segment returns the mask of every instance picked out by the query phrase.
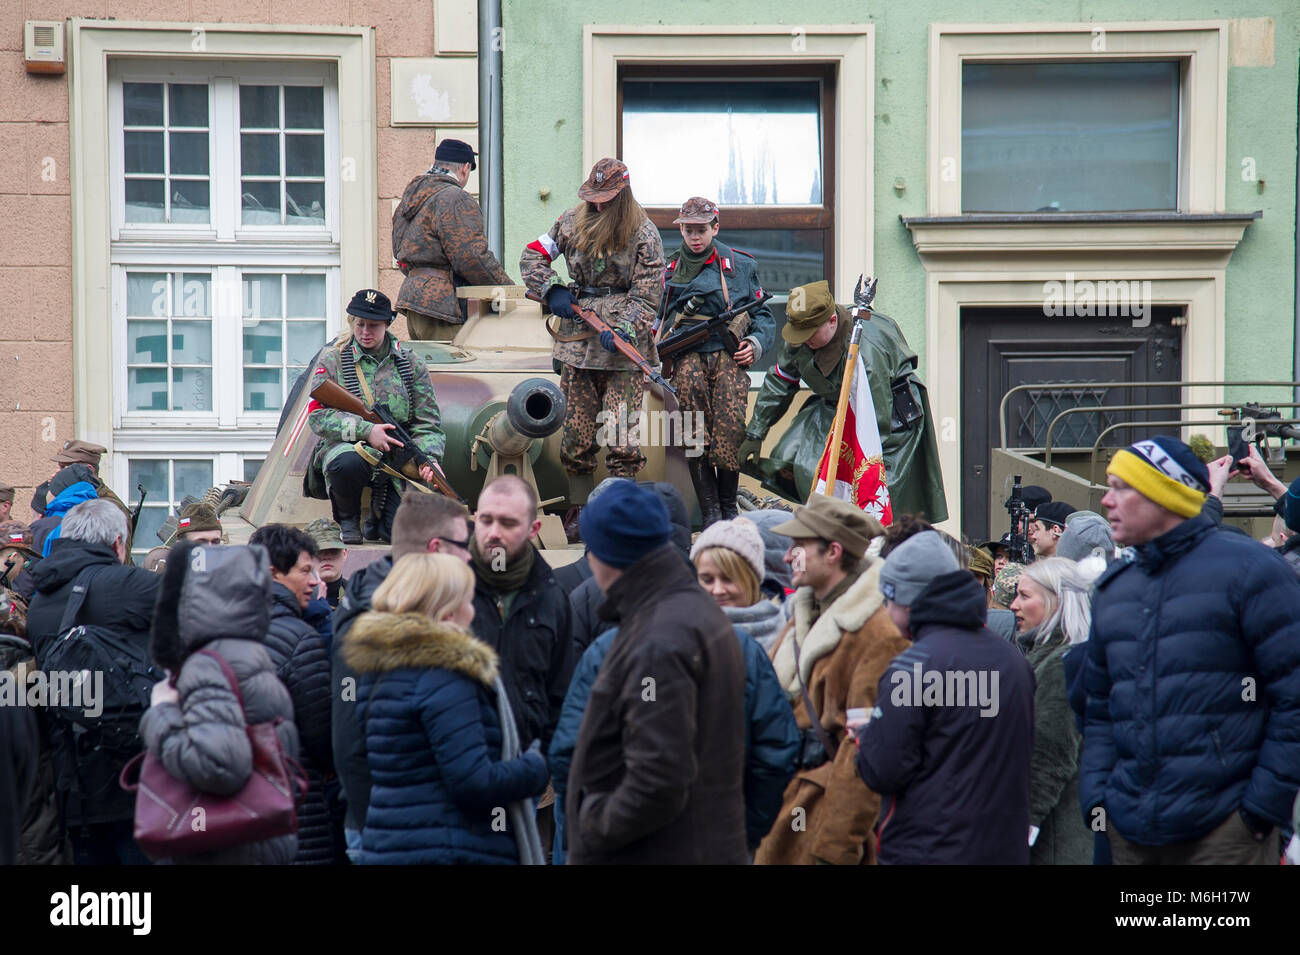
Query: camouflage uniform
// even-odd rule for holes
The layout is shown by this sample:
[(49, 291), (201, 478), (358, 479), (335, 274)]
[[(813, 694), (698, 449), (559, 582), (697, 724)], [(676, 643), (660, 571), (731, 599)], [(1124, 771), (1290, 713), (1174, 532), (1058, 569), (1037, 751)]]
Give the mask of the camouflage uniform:
[(477, 201), (460, 187), (455, 175), (432, 170), (410, 181), (392, 219), (392, 250), (405, 277), (395, 306), (406, 315), (412, 340), (450, 340), (466, 320), (462, 305), (454, 293), (457, 285), (512, 285), (512, 281), (487, 246), (483, 218)]
[[(716, 332), (689, 353), (675, 356), (672, 378), (685, 424), (695, 427), (696, 417), (687, 413), (703, 412), (709, 466), (739, 472), (738, 450), (744, 436), (749, 378), (725, 350), (721, 336)], [(665, 311), (669, 325), (679, 318), (681, 309), (692, 298), (698, 299), (696, 317), (705, 319), (718, 315), (729, 307), (762, 294), (753, 256), (714, 240), (712, 253), (696, 276), (687, 284), (675, 284), (672, 279), (681, 255), (680, 249), (670, 257), (666, 270)], [(749, 326), (742, 340), (752, 343), (756, 362), (774, 345), (775, 321), (767, 304), (749, 312)], [(721, 282), (726, 281), (726, 295)]]
[[(342, 350), (350, 349), (358, 378), (364, 377), (377, 403), (386, 403), (396, 420), (404, 425), (420, 449), (431, 459), (441, 462), (447, 440), (440, 426), (440, 414), (433, 388), (423, 360), (409, 349), (404, 349), (389, 331), (383, 342), (371, 352), (361, 349), (354, 339), (347, 337), (337, 347), (324, 350), (312, 375), (308, 390), (313, 390), (325, 377), (346, 388), (341, 366)], [(315, 450), (311, 466), (323, 471), (327, 488), (338, 518), (354, 516), (359, 513), (361, 489), (375, 472), (353, 449), (354, 443), (366, 440), (375, 425), (356, 415), (325, 407), (313, 399), (309, 407), (308, 425), (321, 439)], [(412, 388), (409, 395), (394, 356), (394, 350), (400, 350), (409, 364)], [(385, 522), (391, 526), (391, 513), (396, 508), (398, 480), (388, 477), (388, 512)], [(365, 475), (361, 485), (357, 486), (351, 475)], [(377, 520), (386, 517), (381, 514), (371, 514)], [(364, 388), (358, 396), (366, 401)]]
[[(530, 291), (544, 297), (554, 285), (564, 285), (550, 263), (563, 254), (570, 275), (578, 286), (619, 290), (605, 295), (577, 294), (578, 304), (613, 325), (629, 322), (636, 332), (635, 348), (652, 364), (657, 361), (651, 330), (662, 292), (663, 250), (659, 232), (648, 219), (643, 222), (628, 248), (608, 258), (591, 257), (574, 248), (576, 210), (569, 209), (555, 222), (550, 231), (525, 247), (520, 263), (523, 281)], [(610, 426), (640, 417), (643, 391), (642, 374), (626, 356), (604, 350), (595, 334), (576, 341), (555, 341), (552, 357), (562, 365), (561, 380), (567, 407), (561, 453), (564, 467), (569, 475), (591, 475), (596, 468), (598, 415), (602, 409), (611, 412)], [(634, 439), (609, 448), (606, 461), (611, 476), (633, 477), (646, 463)], [(580, 319), (559, 319), (556, 333), (561, 336), (582, 336), (591, 331)], [(625, 409), (626, 419), (617, 417)], [(619, 434), (629, 434), (620, 427)]]

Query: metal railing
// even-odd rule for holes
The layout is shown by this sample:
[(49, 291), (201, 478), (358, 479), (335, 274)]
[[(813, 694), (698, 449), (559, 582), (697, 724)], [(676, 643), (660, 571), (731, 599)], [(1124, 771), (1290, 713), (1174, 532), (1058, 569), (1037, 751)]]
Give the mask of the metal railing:
[[(1300, 387), (1300, 381), (1271, 381), (1255, 380), (1209, 381), (1179, 380), (1175, 381), (1069, 382), (1045, 383), (1028, 383), (1015, 386), (1004, 393), (999, 406), (999, 448), (1007, 450), (1006, 429), (1006, 413), (1009, 398), (1018, 392), (1032, 389), (1061, 391), (1084, 386), (1096, 388), (1172, 388), (1207, 387), (1270, 387), (1295, 389)], [(1225, 401), (1207, 407), (1226, 407), (1232, 403)], [(1106, 411), (1105, 405), (1086, 409), (1092, 411)], [(1285, 403), (1277, 403), (1281, 406), (1292, 406)], [(1212, 422), (1219, 425), (1224, 422)], [(1185, 407), (1181, 404), (1174, 407)]]
[[(1123, 422), (1109, 426), (1101, 431), (1091, 449), (1089, 473), (1090, 484), (1100, 486), (1097, 476), (1097, 455), (1101, 448), (1101, 443), (1105, 436), (1114, 431), (1129, 428), (1209, 426), (1225, 426), (1230, 427), (1244, 424), (1244, 420), (1235, 416), (1230, 420), (1225, 419), (1192, 421), (1182, 420), (1143, 422)], [(1279, 419), (1268, 419), (1268, 425), (1291, 425), (1300, 424), (1300, 419)]]

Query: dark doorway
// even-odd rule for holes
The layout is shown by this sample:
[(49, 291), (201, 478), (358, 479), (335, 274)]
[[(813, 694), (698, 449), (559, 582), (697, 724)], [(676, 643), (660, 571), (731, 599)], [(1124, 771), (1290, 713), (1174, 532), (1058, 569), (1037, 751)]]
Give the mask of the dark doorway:
[[(1006, 411), (1008, 448), (1043, 448), (1049, 423), (1061, 411), (1071, 407), (1178, 402), (1179, 388), (1090, 388), (1092, 382), (1137, 381), (1178, 381), (1181, 377), (1181, 308), (1152, 307), (1148, 327), (1135, 327), (1130, 319), (1046, 317), (1040, 309), (963, 308), (961, 312), (962, 352), (962, 532), (974, 541), (986, 539), (989, 531), (989, 450), (1000, 443), (998, 409), (1005, 392), (1019, 384), (1079, 382), (1079, 388), (1066, 391), (1026, 390), (1014, 395)], [(1066, 419), (1053, 433), (1053, 447), (1090, 448), (1102, 429), (1121, 420), (1165, 420), (1179, 415), (1165, 412), (1108, 414), (1100, 409), (1097, 414), (1079, 414)], [(1143, 434), (1131, 429), (1114, 432), (1102, 443), (1108, 447), (1124, 447)]]

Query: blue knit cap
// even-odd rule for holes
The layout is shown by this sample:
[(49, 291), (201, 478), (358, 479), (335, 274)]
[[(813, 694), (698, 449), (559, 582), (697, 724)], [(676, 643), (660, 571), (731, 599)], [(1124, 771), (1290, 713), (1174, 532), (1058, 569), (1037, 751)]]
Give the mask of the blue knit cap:
[(1300, 477), (1292, 482), (1283, 498), (1283, 515), (1286, 526), (1294, 532), (1300, 533)]
[(603, 562), (621, 570), (630, 566), (670, 540), (671, 527), (667, 511), (659, 493), (631, 482), (618, 481), (583, 506), (579, 521), (581, 536), (589, 552)]

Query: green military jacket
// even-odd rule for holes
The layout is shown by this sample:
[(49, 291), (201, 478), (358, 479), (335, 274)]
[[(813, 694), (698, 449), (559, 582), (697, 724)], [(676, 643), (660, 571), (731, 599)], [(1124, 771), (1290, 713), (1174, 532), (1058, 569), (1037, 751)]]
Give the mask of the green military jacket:
[[(647, 217), (626, 249), (608, 258), (591, 257), (575, 247), (575, 208), (563, 213), (547, 233), (527, 245), (520, 259), (522, 278), (529, 291), (544, 297), (552, 286), (564, 284), (550, 263), (563, 254), (571, 280), (581, 286), (627, 290), (607, 295), (578, 297), (579, 305), (596, 313), (608, 324), (630, 322), (636, 333), (635, 347), (650, 364), (657, 361), (651, 330), (662, 297), (664, 258), (661, 235)], [(554, 341), (553, 356), (559, 362), (585, 369), (631, 371), (637, 367), (621, 353), (606, 351), (594, 336), (572, 341)], [(581, 319), (550, 319), (560, 337), (581, 336), (591, 330)]]
[[(915, 373), (918, 361), (894, 319), (878, 314), (865, 322), (859, 352), (867, 370), (881, 438), (887, 482), (894, 514), (922, 514), (931, 522), (943, 521), (948, 516), (934, 428), (925, 387)], [(839, 326), (833, 342), (815, 351), (805, 344), (794, 346), (782, 340), (773, 369), (767, 372), (746, 433), (762, 438), (787, 411), (804, 382), (813, 393), (756, 474), (769, 489), (806, 500), (811, 493), (815, 473), (832, 426), (845, 366), (852, 320), (845, 308), (837, 306)], [(923, 416), (911, 429), (892, 430), (893, 381), (904, 377)], [(778, 477), (781, 471), (792, 472), (793, 488)]]
[[(372, 353), (363, 350), (349, 335), (337, 347), (325, 349), (319, 356), (308, 387), (312, 391), (325, 377), (346, 388), (341, 368), (342, 350), (350, 348), (358, 377), (363, 375), (377, 403), (386, 403), (396, 420), (403, 423), (420, 449), (433, 460), (441, 462), (447, 440), (440, 426), (440, 414), (434, 390), (423, 360), (411, 350), (403, 347), (392, 333), (387, 332), (384, 340)], [(374, 425), (357, 415), (325, 407), (313, 399), (309, 407), (308, 425), (322, 439), (312, 464), (322, 469), (333, 459), (359, 441), (365, 441)], [(408, 393), (393, 353), (399, 350), (404, 355), (411, 371), (411, 394)], [(367, 400), (363, 389), (360, 398)]]
[[(715, 240), (712, 254), (699, 273), (687, 284), (674, 284), (672, 280), (681, 252), (680, 248), (669, 258), (665, 273), (665, 321), (671, 329), (675, 317), (691, 298), (698, 297), (703, 301), (696, 316), (712, 317), (747, 299), (752, 299), (762, 292), (755, 260), (749, 253), (733, 249)], [(768, 305), (764, 304), (748, 313), (750, 320), (744, 338), (754, 343), (755, 363), (774, 346), (775, 322)], [(716, 332), (708, 339), (691, 350), (702, 352), (718, 351), (724, 347), (720, 335)], [(725, 298), (721, 287), (724, 277), (727, 286)]]

